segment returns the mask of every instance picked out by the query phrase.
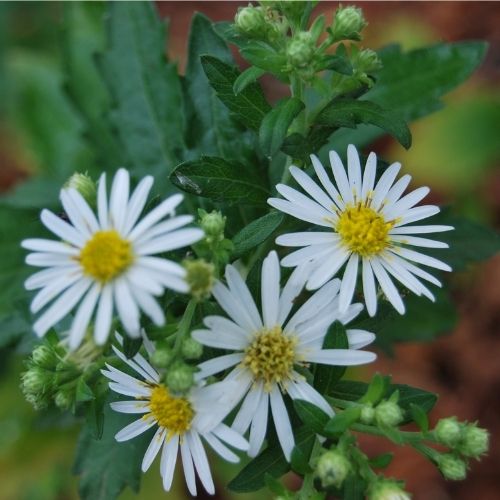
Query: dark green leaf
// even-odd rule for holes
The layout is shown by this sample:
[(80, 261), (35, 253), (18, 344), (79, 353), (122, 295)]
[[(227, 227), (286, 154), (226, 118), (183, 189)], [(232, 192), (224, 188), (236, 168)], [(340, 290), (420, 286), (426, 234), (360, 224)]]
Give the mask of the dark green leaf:
[[(273, 447), (268, 447), (244, 467), (234, 479), (228, 484), (228, 488), (234, 492), (240, 493), (256, 491), (265, 485), (264, 474), (267, 473), (276, 479), (290, 470), (290, 465), (285, 458), (278, 443), (274, 443)], [(308, 446), (315, 436), (310, 430), (304, 427), (300, 427), (295, 434), (295, 442), (297, 446)]]
[(355, 407), (348, 408), (341, 412), (335, 415), (326, 425), (324, 429), (324, 435), (333, 438), (339, 437), (342, 434), (354, 423), (359, 419), (361, 412), (361, 406)]
[(312, 470), (308, 462), (308, 458), (305, 455), (301, 448), (295, 445), (291, 454), (291, 467), (293, 471), (299, 474), (304, 475), (311, 472)]
[(235, 94), (239, 94), (243, 90), (250, 84), (254, 82), (263, 75), (265, 74), (265, 71), (261, 69), (254, 66), (251, 66), (245, 70), (238, 76), (233, 85), (233, 90)]
[(305, 426), (310, 428), (314, 433), (322, 434), (325, 426), (330, 418), (325, 412), (310, 402), (302, 400), (293, 400), (294, 408)]
[(202, 65), (210, 83), (215, 90), (220, 100), (234, 113), (238, 116), (242, 123), (255, 130), (259, 128), (262, 120), (269, 111), (270, 107), (265, 98), (259, 85), (255, 82), (250, 84), (236, 96), (233, 91), (233, 86), (240, 73), (236, 68), (214, 57), (206, 55), (201, 58)]
[(316, 120), (316, 124), (332, 127), (343, 127), (354, 128), (359, 124), (370, 124), (381, 128), (393, 136), (407, 149), (411, 146), (411, 134), (405, 121), (393, 112), (383, 108), (372, 102), (363, 100), (349, 99), (336, 99), (321, 111)]
[(126, 486), (130, 486), (134, 491), (138, 492), (141, 475), (141, 464), (147, 447), (152, 437), (151, 432), (147, 432), (126, 442), (117, 442), (114, 437), (117, 432), (132, 421), (131, 415), (120, 414), (114, 411), (106, 404), (104, 410), (104, 428), (102, 438), (98, 440), (94, 439), (92, 429), (86, 424), (83, 428), (78, 443), (74, 468), (74, 473), (80, 475), (79, 494), (83, 500), (114, 500)]
[(264, 473), (264, 478), (265, 484), (269, 490), (273, 493), (277, 495), (284, 495), (287, 491), (283, 484), (268, 473)]
[(232, 254), (234, 258), (238, 258), (270, 237), (275, 230), (280, 226), (284, 218), (283, 212), (273, 211), (260, 218), (253, 221), (245, 227), (237, 234), (233, 237), (234, 250)]
[(83, 402), (87, 402), (93, 400), (95, 396), (92, 390), (85, 381), (82, 376), (80, 377), (77, 384), (76, 389), (76, 402), (78, 403)]
[(180, 189), (189, 193), (208, 198), (217, 201), (231, 203), (265, 204), (269, 193), (257, 176), (241, 164), (234, 161), (227, 161), (221, 158), (204, 156), (200, 160), (185, 162), (177, 166), (170, 176), (171, 182)]
[(410, 403), (410, 413), (413, 420), (423, 432), (427, 432), (429, 429), (429, 423), (427, 415), (425, 411), (419, 406), (413, 403)]
[(263, 152), (268, 156), (274, 155), (280, 148), (289, 128), (293, 121), (304, 108), (304, 104), (301, 100), (292, 97), (283, 99), (275, 106), (273, 110), (268, 113), (262, 121), (259, 131), (259, 139)]
[[(317, 365), (315, 372), (314, 383), (314, 387), (322, 394), (329, 395), (337, 382), (341, 379), (345, 372), (346, 367), (340, 366)], [(344, 325), (338, 321), (335, 321), (329, 328), (323, 342), (323, 349), (349, 349), (349, 343)]]
[(252, 41), (246, 44), (240, 51), (240, 54), (249, 62), (253, 65), (279, 77), (283, 77), (282, 72), (283, 67), (286, 65), (287, 61), (285, 55), (276, 52), (273, 47), (266, 43), (261, 41)]
[(175, 64), (168, 64), (165, 57), (165, 26), (159, 18), (154, 4), (147, 2), (113, 2), (108, 4), (108, 48), (99, 59), (101, 71), (104, 77), (115, 107), (112, 117), (113, 124), (118, 132), (125, 155), (135, 174), (140, 176), (148, 174), (164, 179), (181, 158), (184, 147), (183, 133), (185, 126), (184, 122), (181, 87)]
[(344, 75), (352, 75), (353, 71), (353, 68), (348, 59), (345, 57), (337, 55), (327, 55), (323, 57), (320, 63), (321, 69), (328, 69)]
[(391, 462), (395, 454), (391, 453), (385, 453), (380, 455), (379, 455), (370, 459), (369, 462), (372, 467), (377, 468), (386, 468)]
[(132, 338), (128, 336), (124, 336), (123, 341), (123, 352), (128, 359), (132, 358), (137, 354), (139, 350), (142, 345), (142, 338)]
[(366, 483), (364, 479), (354, 474), (350, 474), (346, 479), (343, 486), (342, 491), (342, 500), (364, 500), (367, 496), (365, 494), (367, 487)]
[(307, 136), (304, 136), (298, 133), (294, 133), (285, 138), (281, 150), (288, 155), (295, 159), (306, 161), (308, 160), (310, 154), (317, 152), (321, 146), (325, 144), (330, 136), (336, 129), (334, 127), (312, 126)]

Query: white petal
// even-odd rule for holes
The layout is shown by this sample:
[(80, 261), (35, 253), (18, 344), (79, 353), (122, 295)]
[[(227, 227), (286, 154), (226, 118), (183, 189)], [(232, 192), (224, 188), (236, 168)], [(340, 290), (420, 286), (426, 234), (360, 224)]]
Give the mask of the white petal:
[(403, 235), (391, 235), (391, 241), (399, 243), (427, 248), (447, 248), (450, 246), (446, 243), (442, 242), (425, 238)]
[(188, 441), (195, 467), (202, 484), (207, 492), (212, 495), (215, 493), (215, 488), (209, 466), (205, 450), (199, 436), (196, 432), (192, 431), (186, 434), (185, 437)]
[(378, 260), (379, 259), (374, 258), (370, 262), (373, 271), (386, 297), (400, 314), (404, 314), (405, 310), (405, 306), (397, 289), (390, 278), (387, 273)]
[(422, 226), (415, 226), (395, 227), (388, 233), (392, 235), (409, 234), (419, 234), (432, 233), (453, 230), (454, 228), (453, 226), (441, 225), (426, 225)]
[(48, 229), (58, 236), (64, 241), (66, 241), (80, 248), (85, 244), (85, 237), (81, 234), (72, 226), (45, 208), (41, 213), (41, 221)]
[[(436, 214), (440, 211), (439, 207), (432, 205), (423, 205), (408, 210), (402, 215), (398, 219), (394, 227), (396, 228), (400, 226), (412, 223), (429, 217)], [(397, 234), (392, 229), (391, 234)]]
[(377, 295), (374, 276), (370, 263), (370, 260), (365, 258), (363, 261), (362, 273), (363, 291), (368, 314), (372, 317), (375, 315), (377, 308)]
[(248, 449), (249, 444), (246, 439), (243, 438), (240, 433), (237, 432), (223, 423), (222, 423), (212, 430), (214, 435), (224, 442), (230, 445), (234, 448), (245, 451)]
[[(113, 391), (119, 394), (140, 399), (144, 397), (149, 395), (149, 392), (146, 392), (143, 388), (141, 391), (137, 390), (125, 385), (113, 382), (109, 382), (109, 388)], [(102, 370), (102, 373), (107, 376), (108, 371)]]
[(145, 255), (149, 255), (166, 252), (188, 246), (198, 241), (204, 237), (204, 233), (201, 229), (195, 228), (189, 228), (187, 229), (181, 229), (171, 232), (164, 236), (160, 236), (150, 240), (137, 244), (135, 248), (136, 253), (141, 256)]
[(122, 413), (131, 414), (143, 414), (149, 412), (149, 403), (146, 401), (140, 401), (134, 400), (136, 401), (119, 401), (110, 403), (111, 408), (115, 411)]
[(55, 253), (31, 253), (26, 256), (25, 260), (26, 264), (33, 266), (40, 267), (47, 267), (51, 266), (58, 267), (67, 267), (72, 261), (70, 257), (66, 255)]
[(326, 255), (332, 252), (336, 248), (330, 243), (325, 244), (311, 245), (295, 251), (291, 253), (284, 257), (281, 261), (281, 265), (285, 267), (294, 267), (299, 265), (305, 262), (313, 260), (317, 260)]
[(38, 238), (33, 238), (29, 239), (26, 239), (21, 242), (22, 247), (30, 250), (38, 252), (53, 253), (61, 253), (61, 254), (74, 256), (79, 253), (79, 249), (67, 243), (63, 242), (46, 239)]
[(330, 405), (320, 393), (300, 377), (298, 379), (290, 383), (287, 387), (287, 391), (291, 398), (296, 399), (301, 399), (310, 402), (325, 412), (328, 416), (333, 416), (334, 412)]
[(347, 150), (348, 176), (350, 186), (355, 200), (360, 201), (361, 197), (362, 188), (361, 173), (361, 168), (359, 156), (357, 151), (354, 145), (349, 144)]
[(126, 277), (127, 280), (133, 289), (138, 288), (153, 295), (161, 295), (165, 288), (157, 281), (154, 271), (136, 264), (127, 272)]
[(301, 247), (309, 245), (324, 244), (329, 244), (334, 245), (340, 238), (332, 232), (314, 232), (304, 232), (290, 233), (278, 236), (276, 239), (276, 244), (284, 246)]
[[(269, 205), (281, 211), (301, 220), (326, 227), (331, 227), (331, 222), (325, 219), (325, 211), (324, 209), (312, 211), (307, 210), (303, 207), (294, 203), (289, 202), (289, 201), (277, 198), (269, 198), (267, 201)], [(330, 213), (329, 219), (332, 215)]]
[(155, 257), (144, 256), (137, 259), (137, 265), (143, 266), (153, 270), (154, 271), (159, 271), (183, 278), (185, 277), (186, 273), (185, 269), (177, 263), (163, 258)]
[(223, 444), (221, 442), (213, 433), (208, 433), (203, 436), (204, 438), (215, 452), (225, 460), (232, 463), (236, 463), (239, 462), (239, 457)]
[(58, 266), (54, 268), (50, 268), (38, 271), (32, 275), (25, 281), (24, 285), (27, 290), (33, 290), (44, 287), (48, 285), (54, 280), (58, 279), (59, 277), (79, 271), (79, 267), (75, 264), (69, 264), (66, 266)]
[(269, 401), (269, 397), (268, 393), (263, 391), (261, 387), (261, 395), (257, 409), (254, 415), (253, 414), (250, 430), (248, 455), (251, 457), (255, 457), (261, 449), (266, 434), (267, 428)]
[(265, 327), (272, 328), (277, 324), (279, 311), (280, 285), (280, 267), (277, 253), (275, 251), (271, 251), (268, 256), (264, 259), (262, 267), (261, 290), (263, 321)]
[(280, 391), (277, 385), (274, 386), (270, 394), (270, 401), (273, 418), (278, 438), (282, 449), (286, 459), (290, 462), (291, 453), (295, 443), (292, 429), (289, 417)]
[(139, 311), (136, 303), (131, 294), (129, 286), (123, 277), (116, 280), (113, 287), (115, 303), (120, 320), (125, 329), (130, 336), (136, 338), (140, 336)]
[(103, 345), (107, 340), (111, 324), (113, 311), (112, 290), (112, 285), (106, 285), (102, 289), (95, 321), (94, 338), (97, 345)]
[(115, 439), (119, 442), (127, 441), (141, 434), (156, 424), (155, 420), (141, 418), (128, 425), (122, 429), (115, 435)]
[(70, 212), (67, 211), (67, 214), (70, 218), (73, 224), (80, 232), (90, 234), (100, 230), (99, 225), (95, 215), (81, 194), (76, 190), (72, 188), (61, 190), (61, 199), (66, 198), (67, 200), (64, 206), (69, 208)]
[(323, 349), (315, 352), (311, 352), (307, 357), (307, 361), (315, 363), (338, 366), (351, 366), (360, 365), (372, 362), (376, 359), (376, 355), (370, 352), (351, 349)]
[(145, 176), (140, 182), (134, 191), (128, 203), (124, 226), (123, 227), (123, 233), (126, 237), (137, 221), (145, 205), (154, 180), (153, 176)]
[(297, 266), (290, 276), (281, 293), (279, 301), (279, 312), (277, 322), (279, 325), (283, 325), (293, 307), (295, 300), (303, 289), (305, 281), (307, 277), (308, 271), (305, 266)]
[(107, 363), (105, 363), (107, 369), (100, 370), (107, 378), (124, 386), (127, 386), (137, 391), (142, 393), (146, 396), (149, 396), (150, 390), (146, 385), (137, 379), (132, 376), (127, 374)]
[(244, 355), (243, 353), (235, 353), (221, 356), (206, 361), (199, 364), (198, 367), (201, 370), (194, 375), (197, 380), (203, 379), (209, 376), (220, 372), (239, 363), (243, 359)]
[(193, 463), (188, 443), (186, 439), (181, 441), (181, 455), (186, 482), (189, 491), (191, 495), (196, 496), (197, 492), (196, 486), (196, 482)]
[(104, 172), (100, 177), (98, 184), (98, 194), (97, 198), (98, 216), (100, 227), (104, 230), (109, 227), (108, 202), (107, 204), (106, 178), (106, 174)]
[(125, 363), (136, 371), (140, 375), (146, 380), (152, 383), (158, 383), (160, 378), (158, 374), (148, 365), (151, 370), (145, 370), (140, 364), (135, 361), (136, 357), (135, 355), (133, 359), (128, 359), (121, 351), (114, 346), (112, 346), (114, 353)]
[(431, 190), (427, 187), (421, 187), (409, 193), (402, 198), (391, 206), (386, 208), (384, 208), (383, 212), (386, 218), (391, 219), (398, 217), (402, 213), (415, 205), (428, 195)]
[(339, 193), (330, 180), (324, 168), (319, 160), (315, 155), (311, 155), (310, 157), (314, 169), (321, 183), (331, 198), (334, 203), (340, 208), (344, 208), (344, 203)]
[(290, 202), (315, 215), (328, 218), (332, 216), (333, 203), (331, 203), (332, 208), (326, 208), (307, 196), (295, 189), (283, 184), (277, 184), (275, 189)]
[(311, 273), (306, 286), (307, 290), (315, 290), (322, 286), (334, 276), (343, 265), (350, 255), (342, 245), (337, 247), (332, 247), (332, 252), (324, 258), (324, 260), (320, 265), (315, 268), (314, 272)]
[(341, 313), (345, 312), (347, 308), (352, 301), (357, 279), (358, 265), (359, 258), (358, 254), (352, 254), (348, 262), (342, 279), (339, 296), (339, 309)]
[(397, 201), (401, 196), (405, 190), (408, 186), (411, 180), (411, 176), (407, 174), (402, 177), (391, 187), (386, 196), (387, 203), (385, 204), (385, 208), (388, 209), (392, 207)]
[(203, 321), (206, 326), (215, 332), (223, 332), (237, 337), (241, 337), (245, 339), (250, 339), (251, 335), (246, 331), (232, 321), (224, 317), (220, 316), (206, 316)]
[(96, 305), (101, 289), (100, 284), (95, 283), (87, 293), (78, 309), (74, 319), (72, 323), (69, 335), (69, 349), (72, 350), (76, 349), (80, 344), (85, 334)]
[(192, 338), (201, 343), (201, 344), (220, 349), (235, 350), (243, 350), (248, 345), (248, 341), (244, 338), (240, 336), (234, 336), (225, 332), (208, 330), (194, 330), (192, 333)]
[(397, 163), (393, 163), (387, 168), (380, 178), (375, 188), (373, 198), (370, 206), (374, 211), (378, 210), (384, 201), (389, 190), (397, 176), (402, 164)]
[(129, 193), (130, 180), (128, 171), (121, 167), (115, 174), (112, 184), (110, 196), (109, 211), (109, 217), (112, 228), (113, 227), (122, 234), (124, 229), (125, 219), (127, 212), (127, 208)]
[(156, 326), (161, 326), (165, 324), (165, 315), (163, 310), (153, 296), (146, 291), (135, 287), (130, 287), (133, 296), (138, 305), (153, 322)]
[(406, 259), (422, 264), (445, 271), (452, 271), (451, 267), (445, 263), (437, 259), (409, 249), (399, 247), (391, 251)]
[(264, 393), (261, 385), (252, 388), (245, 397), (244, 401), (233, 422), (231, 428), (240, 434), (244, 434), (251, 424), (252, 420), (258, 413), (259, 405)]
[(161, 475), (163, 479), (163, 487), (165, 491), (169, 491), (171, 487), (174, 475), (175, 467), (177, 459), (179, 444), (179, 435), (173, 435), (169, 440), (164, 442), (162, 453), (160, 469)]
[(329, 157), (333, 173), (337, 186), (345, 204), (353, 204), (354, 201), (351, 189), (349, 183), (347, 175), (345, 171), (344, 166), (338, 154), (334, 151), (329, 151)]
[(375, 153), (371, 152), (368, 157), (365, 168), (363, 177), (361, 199), (366, 200), (372, 193), (374, 186), (375, 179), (376, 173), (377, 161), (377, 157)]
[(307, 174), (295, 166), (291, 166), (289, 169), (291, 174), (298, 183), (307, 193), (314, 201), (322, 205), (329, 212), (335, 209), (335, 205), (333, 201), (325, 193)]
[(167, 237), (169, 233), (190, 223), (194, 220), (194, 217), (190, 215), (180, 215), (156, 224), (151, 227), (135, 240), (133, 241), (138, 244), (144, 243), (154, 238)]
[(410, 262), (400, 257), (393, 253), (392, 252), (391, 258), (405, 268), (410, 272), (415, 275), (441, 288), (442, 283), (436, 278), (424, 270), (416, 266)]
[(365, 330), (355, 329), (348, 329), (346, 331), (348, 339), (350, 349), (359, 349), (368, 345), (372, 343), (376, 338), (374, 334)]

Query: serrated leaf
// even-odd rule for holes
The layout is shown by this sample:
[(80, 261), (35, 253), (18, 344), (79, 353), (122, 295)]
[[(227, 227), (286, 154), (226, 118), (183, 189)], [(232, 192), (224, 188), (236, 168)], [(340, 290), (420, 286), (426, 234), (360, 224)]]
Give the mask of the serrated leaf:
[(175, 64), (167, 63), (165, 56), (165, 26), (159, 18), (154, 5), (149, 2), (113, 2), (108, 4), (108, 48), (99, 59), (99, 66), (113, 100), (114, 108), (111, 120), (119, 135), (124, 153), (133, 173), (138, 176), (153, 175), (159, 180), (164, 179), (181, 158), (184, 147), (183, 131), (185, 127), (183, 112), (181, 85)]
[(313, 404), (307, 401), (294, 399), (293, 402), (295, 410), (306, 427), (310, 428), (314, 433), (322, 434), (324, 428), (330, 417), (322, 410)]
[(259, 128), (263, 118), (271, 109), (265, 98), (259, 85), (255, 82), (250, 84), (236, 96), (233, 91), (233, 86), (240, 73), (236, 68), (214, 57), (206, 55), (201, 58), (203, 68), (211, 85), (216, 92), (218, 97), (231, 111), (237, 115), (243, 124), (255, 130)]
[(221, 158), (204, 156), (200, 160), (184, 162), (176, 167), (170, 176), (171, 182), (180, 189), (189, 193), (209, 198), (215, 201), (230, 203), (265, 204), (270, 192), (262, 184), (258, 177), (241, 164), (234, 161), (227, 161)]
[(233, 85), (233, 90), (235, 94), (239, 94), (243, 90), (250, 84), (254, 82), (259, 78), (265, 74), (265, 71), (261, 69), (254, 66), (251, 66), (245, 70), (238, 76)]
[(238, 258), (270, 237), (275, 230), (280, 226), (284, 218), (283, 212), (273, 211), (253, 221), (242, 229), (241, 231), (234, 236), (232, 240), (234, 245), (233, 256), (234, 258)]
[(427, 432), (429, 429), (429, 421), (426, 412), (419, 406), (411, 402), (409, 406), (410, 408), (410, 413), (413, 420), (418, 426), (422, 432)]
[(354, 128), (360, 124), (368, 124), (377, 126), (390, 134), (394, 137), (407, 149), (411, 146), (411, 133), (405, 121), (396, 113), (369, 101), (352, 99), (335, 99), (320, 112), (315, 122), (320, 125), (331, 127), (343, 127)]
[(325, 426), (324, 430), (324, 434), (328, 437), (334, 438), (338, 437), (342, 434), (354, 423), (359, 419), (361, 412), (361, 406), (355, 407), (348, 408), (341, 412), (337, 414), (329, 420)]
[(141, 464), (147, 447), (152, 437), (151, 431), (124, 442), (117, 442), (114, 437), (117, 432), (132, 421), (131, 416), (115, 412), (106, 404), (104, 410), (104, 428), (101, 440), (94, 439), (92, 430), (86, 423), (83, 428), (78, 442), (74, 467), (74, 472), (80, 476), (79, 489), (80, 497), (84, 500), (114, 500), (127, 485), (137, 492), (139, 488), (141, 474)]
[(264, 154), (271, 156), (275, 154), (280, 148), (289, 128), (293, 121), (304, 108), (304, 103), (299, 99), (291, 97), (281, 100), (265, 117), (262, 121), (259, 131), (259, 141)]
[[(325, 395), (330, 394), (336, 383), (343, 377), (347, 367), (341, 366), (317, 365), (314, 376), (314, 386), (320, 393)], [(323, 349), (349, 349), (349, 344), (345, 326), (337, 320), (329, 328), (323, 342)]]

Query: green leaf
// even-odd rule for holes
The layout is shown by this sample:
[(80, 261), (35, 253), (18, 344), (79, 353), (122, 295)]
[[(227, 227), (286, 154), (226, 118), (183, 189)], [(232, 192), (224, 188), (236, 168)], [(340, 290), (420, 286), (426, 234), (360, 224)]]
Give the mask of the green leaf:
[(327, 142), (329, 137), (337, 129), (333, 127), (312, 126), (306, 137), (298, 133), (294, 133), (284, 139), (281, 150), (286, 154), (295, 159), (306, 161), (309, 159), (309, 155), (316, 152)]
[(394, 454), (389, 452), (390, 453), (385, 453), (372, 458), (369, 461), (370, 465), (375, 468), (385, 468), (391, 463), (394, 456)]
[(233, 86), (240, 73), (236, 68), (214, 57), (206, 55), (201, 58), (202, 65), (205, 72), (211, 85), (215, 90), (219, 99), (234, 113), (239, 117), (240, 121), (251, 129), (258, 130), (263, 118), (271, 109), (265, 98), (259, 85), (255, 82), (250, 84), (236, 96), (233, 91)]
[(359, 124), (367, 124), (374, 125), (384, 130), (389, 133), (394, 137), (407, 149), (411, 146), (411, 134), (406, 123), (398, 114), (383, 108), (372, 102), (363, 100), (349, 99), (335, 99), (321, 111), (316, 120), (316, 124), (332, 127), (343, 127), (354, 128)]
[(427, 415), (425, 411), (419, 406), (413, 403), (410, 403), (410, 412), (413, 420), (419, 427), (423, 432), (427, 432), (429, 429), (429, 423)]
[(128, 359), (132, 358), (137, 354), (141, 347), (143, 342), (141, 337), (137, 338), (132, 338), (127, 335), (123, 337), (123, 352)]
[(290, 126), (299, 113), (303, 110), (305, 106), (303, 102), (299, 99), (291, 97), (283, 99), (275, 106), (273, 110), (268, 113), (262, 121), (259, 131), (259, 139), (263, 152), (268, 156), (274, 155), (280, 148)]
[[(342, 366), (316, 365), (314, 380), (314, 387), (322, 394), (330, 394), (336, 384), (342, 377), (346, 371), (346, 367)], [(346, 330), (343, 324), (336, 320), (329, 328), (323, 342), (323, 349), (348, 349), (349, 345)]]
[(87, 402), (93, 400), (95, 396), (92, 390), (85, 381), (82, 376), (80, 377), (77, 384), (76, 389), (76, 402), (78, 403), (83, 402)]
[(279, 78), (287, 79), (287, 78), (282, 71), (287, 62), (286, 55), (281, 53), (276, 52), (272, 46), (262, 41), (252, 41), (245, 44), (245, 45), (240, 51), (241, 56), (253, 65), (275, 75)]
[(337, 414), (329, 420), (324, 429), (324, 435), (333, 438), (337, 438), (342, 434), (354, 423), (359, 419), (361, 412), (361, 406), (348, 408), (341, 412)]
[(366, 392), (359, 402), (366, 403), (370, 403), (374, 405), (380, 401), (386, 392), (388, 387), (390, 383), (390, 376), (383, 376), (376, 372), (369, 384)]
[(353, 68), (349, 61), (349, 59), (345, 57), (337, 55), (327, 55), (322, 58), (320, 65), (321, 69), (330, 70), (342, 74), (350, 76), (353, 72)]
[(282, 495), (286, 494), (286, 489), (283, 484), (268, 473), (264, 473), (264, 478), (265, 484), (269, 490), (273, 493), (277, 495)]
[[(233, 480), (231, 480), (227, 487), (233, 492), (242, 493), (255, 491), (265, 486), (264, 476), (266, 473), (277, 479), (290, 470), (290, 465), (286, 460), (278, 443), (274, 443), (274, 446), (269, 446), (255, 458), (246, 465)], [(296, 446), (302, 446), (309, 445), (311, 441), (315, 437), (310, 430), (304, 427), (300, 427), (295, 434), (295, 440)]]
[(92, 430), (88, 424), (84, 425), (78, 442), (74, 467), (74, 473), (80, 475), (79, 491), (80, 497), (84, 500), (114, 500), (126, 486), (130, 486), (136, 493), (139, 489), (141, 474), (141, 464), (147, 447), (152, 437), (152, 432), (147, 432), (128, 441), (122, 442), (117, 442), (114, 437), (116, 433), (132, 421), (131, 416), (115, 412), (106, 404), (104, 410), (104, 426), (102, 438), (98, 440), (94, 439)]
[(238, 258), (270, 237), (275, 230), (280, 226), (284, 218), (283, 212), (273, 211), (253, 221), (236, 234), (233, 239), (234, 249), (232, 256)]
[[(469, 41), (467, 42), (444, 43), (405, 52), (401, 52), (401, 47), (393, 45), (386, 48), (379, 53), (383, 67), (377, 74), (377, 84), (362, 97), (383, 107), (388, 107), (399, 114), (401, 118), (408, 122), (429, 114), (442, 107), (441, 97), (468, 79), (480, 64), (485, 56), (487, 46), (486, 42)], [(348, 144), (353, 143), (360, 147), (368, 145), (384, 133), (374, 126), (362, 126), (356, 131), (341, 130), (334, 134), (327, 149), (345, 150)]]
[(185, 127), (183, 113), (183, 104), (181, 88), (176, 66), (166, 61), (165, 52), (165, 26), (159, 18), (154, 4), (149, 2), (114, 2), (108, 4), (108, 48), (99, 59), (99, 65), (115, 107), (111, 119), (118, 133), (125, 156), (134, 174), (138, 176), (153, 175), (158, 179), (164, 179), (181, 158), (184, 147), (183, 131)]
[(300, 447), (295, 446), (292, 450), (291, 456), (290, 463), (292, 470), (298, 474), (304, 475), (313, 471), (308, 462), (308, 459)]
[(367, 497), (365, 494), (367, 487), (366, 481), (361, 477), (354, 474), (350, 474), (344, 482), (342, 490), (342, 500), (363, 500)]
[(404, 442), (404, 440), (401, 434), (396, 427), (389, 426), (387, 425), (379, 424), (379, 428), (383, 433), (385, 437), (394, 443), (398, 445), (402, 445)]
[(250, 84), (254, 82), (259, 78), (265, 74), (265, 71), (261, 69), (254, 66), (251, 66), (245, 70), (238, 76), (233, 85), (233, 90), (236, 95), (240, 93), (243, 90)]
[(325, 412), (310, 402), (303, 400), (295, 400), (293, 402), (295, 410), (306, 427), (310, 428), (314, 433), (322, 434), (325, 426), (330, 418)]
[(185, 162), (177, 166), (170, 176), (171, 182), (180, 189), (189, 193), (209, 198), (215, 201), (230, 203), (265, 204), (269, 193), (256, 175), (235, 161), (227, 161), (221, 158), (204, 156), (200, 160)]

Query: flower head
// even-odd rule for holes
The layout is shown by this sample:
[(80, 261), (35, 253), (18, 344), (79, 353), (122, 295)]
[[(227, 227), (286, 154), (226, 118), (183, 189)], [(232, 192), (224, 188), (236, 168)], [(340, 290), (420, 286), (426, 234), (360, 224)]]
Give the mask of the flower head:
[(401, 166), (398, 162), (390, 165), (375, 184), (376, 170), (376, 154), (370, 153), (363, 174), (356, 148), (350, 144), (348, 148), (348, 168), (346, 172), (339, 156), (334, 151), (330, 151), (330, 161), (337, 188), (332, 182), (317, 157), (311, 156), (313, 167), (321, 183), (321, 187), (304, 172), (296, 167), (290, 167), (291, 174), (308, 195), (303, 194), (288, 186), (279, 183), (276, 190), (287, 199), (272, 198), (268, 200), (270, 205), (297, 218), (330, 229), (326, 231), (316, 231), (285, 234), (277, 238), (276, 242), (281, 245), (293, 247), (304, 247), (287, 255), (282, 261), (282, 266), (293, 267), (309, 262), (311, 272), (306, 285), (309, 290), (317, 289), (337, 274), (342, 266), (347, 262), (342, 281), (339, 303), (340, 311), (345, 311), (352, 300), (356, 284), (359, 266), (362, 265), (362, 281), (367, 310), (371, 316), (375, 315), (377, 306), (376, 279), (387, 298), (399, 313), (403, 314), (405, 310), (404, 304), (391, 276), (417, 295), (423, 295), (434, 301), (434, 296), (421, 279), (440, 286), (440, 281), (416, 264), (424, 265), (450, 272), (450, 267), (439, 260), (405, 247), (412, 246), (428, 248), (446, 248), (448, 244), (414, 235), (451, 230), (452, 226), (436, 225), (408, 225), (440, 212), (434, 205), (414, 206), (429, 193), (428, 187), (422, 187), (402, 196), (411, 179), (407, 174), (394, 183)]
[(154, 297), (162, 294), (166, 288), (185, 293), (190, 289), (185, 281), (186, 270), (176, 263), (153, 255), (190, 245), (203, 237), (203, 231), (195, 228), (179, 229), (192, 221), (192, 216), (170, 216), (182, 200), (182, 195), (174, 195), (165, 200), (140, 220), (153, 180), (151, 176), (145, 177), (129, 198), (129, 173), (124, 169), (119, 169), (114, 178), (108, 203), (105, 173), (99, 180), (96, 216), (81, 194), (75, 188), (63, 188), (60, 196), (68, 222), (48, 210), (42, 210), (41, 219), (46, 227), (59, 237), (61, 241), (42, 239), (26, 239), (21, 246), (33, 251), (25, 259), (29, 265), (46, 268), (31, 276), (24, 284), (28, 290), (40, 289), (31, 304), (31, 310), (35, 313), (48, 306), (33, 326), (35, 331), (40, 337), (76, 307), (75, 316), (70, 330), (69, 345), (73, 349), (79, 346), (95, 311), (94, 337), (97, 344), (103, 344), (107, 339), (115, 306), (128, 335), (139, 336), (139, 318), (141, 309), (158, 325), (164, 324), (164, 314)]
[(334, 280), (317, 292), (291, 315), (295, 299), (303, 289), (308, 268), (302, 267), (295, 270), (282, 290), (280, 290), (280, 268), (277, 254), (273, 251), (264, 260), (262, 270), (262, 311), (258, 310), (248, 288), (235, 267), (228, 265), (225, 274), (227, 287), (218, 281), (214, 287), (213, 294), (230, 319), (220, 316), (209, 316), (204, 319), (205, 329), (192, 331), (192, 338), (205, 345), (235, 352), (202, 362), (199, 366), (200, 372), (196, 375), (203, 378), (234, 366), (226, 379), (239, 382), (236, 391), (239, 399), (245, 399), (231, 427), (242, 434), (251, 426), (249, 455), (257, 455), (266, 434), (269, 405), (271, 410), (280, 443), (285, 455), (289, 460), (294, 443), (293, 434), (282, 393), (287, 394), (292, 398), (306, 400), (314, 404), (330, 415), (334, 413), (325, 399), (297, 372), (297, 367), (315, 363), (331, 365), (356, 365), (371, 362), (376, 358), (373, 353), (357, 350), (373, 341), (374, 337), (372, 333), (360, 330), (347, 330), (350, 349), (322, 349), (323, 341), (328, 328), (335, 320), (347, 322), (358, 314), (363, 307), (359, 304), (352, 305), (342, 316), (337, 312), (339, 280)]
[[(142, 471), (147, 471), (161, 449), (160, 473), (163, 479), (163, 487), (168, 492), (171, 487), (178, 453), (180, 449), (186, 483), (191, 494), (196, 496), (195, 470), (207, 492), (211, 494), (215, 492), (209, 464), (202, 441), (202, 437), (216, 453), (229, 462), (239, 462), (239, 457), (226, 446), (229, 445), (240, 450), (247, 450), (248, 444), (242, 436), (221, 422), (237, 403), (234, 397), (235, 383), (218, 383), (207, 386), (200, 385), (191, 389), (187, 394), (180, 395), (173, 392), (160, 382), (160, 376), (141, 354), (137, 354), (131, 359), (127, 359), (121, 351), (113, 346), (114, 351), (120, 359), (140, 375), (141, 379), (137, 379), (109, 365), (101, 372), (111, 380), (109, 387), (117, 393), (134, 398), (133, 400), (113, 402), (111, 406), (114, 410), (123, 413), (142, 414), (142, 416), (118, 432), (115, 437), (117, 441), (125, 441), (133, 438), (153, 427), (158, 427), (143, 458)], [(145, 343), (150, 355), (154, 352), (148, 342)], [(121, 344), (121, 336), (116, 336)]]

